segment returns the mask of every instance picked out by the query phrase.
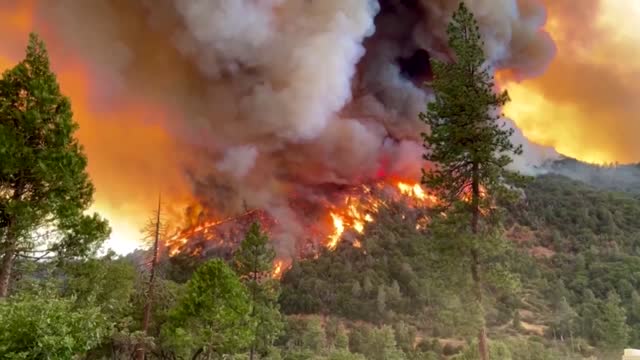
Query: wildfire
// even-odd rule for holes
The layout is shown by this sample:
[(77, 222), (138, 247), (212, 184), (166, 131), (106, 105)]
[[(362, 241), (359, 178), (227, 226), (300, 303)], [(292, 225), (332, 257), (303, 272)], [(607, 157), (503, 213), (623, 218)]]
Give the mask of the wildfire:
[[(329, 214), (331, 218), (333, 226), (333, 231), (328, 237), (326, 247), (333, 251), (336, 248), (342, 237), (347, 230), (352, 230), (360, 234), (364, 233), (365, 224), (373, 222), (382, 200), (370, 198), (371, 189), (363, 185), (363, 198), (370, 197), (364, 201), (358, 199), (348, 198), (345, 203), (345, 208), (339, 209), (333, 209)], [(432, 206), (440, 202), (437, 196), (426, 192), (419, 183), (412, 184), (400, 181), (395, 184), (395, 188), (398, 194), (414, 201), (420, 206)], [(362, 243), (357, 239), (353, 241), (353, 246), (357, 248), (362, 248)]]
[(166, 242), (166, 247), (167, 247), (169, 256), (172, 257), (180, 253), (191, 238), (198, 234), (206, 234), (214, 228), (225, 223), (231, 222), (240, 218), (246, 216), (256, 213), (258, 210), (250, 210), (237, 216), (230, 217), (220, 220), (214, 220), (208, 221), (194, 227), (188, 228), (177, 233), (171, 237)]
[(329, 237), (329, 242), (326, 246), (330, 249), (334, 249), (337, 245), (338, 242), (345, 230), (344, 225), (344, 221), (341, 216), (337, 214), (332, 212), (330, 215), (333, 221), (333, 225), (335, 229), (333, 233)]
[(284, 265), (284, 261), (282, 260), (276, 260), (274, 263), (274, 265), (272, 273), (272, 278), (277, 279), (279, 279), (282, 275), (282, 273)]
[[(352, 229), (358, 233), (363, 234), (366, 223), (374, 222), (374, 215), (377, 211), (378, 207), (378, 202), (370, 199), (368, 206), (358, 199), (349, 197), (346, 201), (346, 209), (334, 209), (330, 214), (334, 229), (331, 235), (329, 235), (326, 246), (331, 250), (335, 249), (345, 231), (348, 229)], [(369, 188), (363, 187), (365, 194), (369, 192)]]
[[(362, 248), (363, 244), (361, 238), (356, 238), (355, 234), (363, 234), (368, 223), (374, 222), (379, 210), (385, 203), (385, 196), (398, 200), (403, 199), (411, 206), (417, 208), (432, 208), (442, 202), (435, 194), (427, 192), (419, 183), (412, 183), (404, 181), (390, 182), (381, 182), (368, 186), (354, 187), (344, 199), (341, 205), (334, 205), (328, 211), (329, 221), (327, 231), (321, 231), (315, 235), (318, 242), (330, 250), (336, 250), (343, 237), (351, 235), (351, 243), (354, 248)], [(225, 243), (225, 239), (218, 239), (217, 227), (227, 223), (235, 223), (244, 217), (255, 213), (265, 215), (257, 210), (251, 210), (239, 215), (219, 220), (208, 221), (181, 231), (170, 237), (166, 244), (169, 256), (174, 256), (179, 253), (187, 251), (187, 245), (192, 238), (204, 237), (206, 241), (216, 241), (221, 244)], [(284, 261), (280, 259), (274, 262), (272, 273), (272, 278), (279, 278), (286, 269)], [(423, 230), (428, 227), (430, 219), (421, 217), (416, 220), (416, 230)], [(486, 189), (482, 187), (480, 192), (482, 197), (486, 196)], [(464, 200), (468, 200), (469, 194), (465, 193), (460, 196)], [(261, 222), (267, 221), (261, 217), (257, 220)], [(384, 196), (377, 196), (380, 194), (387, 194)], [(196, 250), (190, 249), (192, 253)]]
[(424, 199), (426, 198), (426, 194), (422, 188), (419, 184), (414, 184), (413, 186), (403, 182), (398, 182), (397, 186), (400, 192), (405, 195), (415, 197), (419, 199)]
[(421, 185), (417, 183), (412, 185), (404, 182), (398, 182), (397, 187), (401, 194), (419, 200), (424, 201), (428, 201), (433, 204), (436, 204), (440, 202), (439, 198), (435, 195), (425, 192)]
[[(328, 209), (328, 215), (329, 221), (324, 231), (320, 231), (313, 237), (321, 244), (330, 250), (335, 250), (344, 236), (350, 235), (363, 234), (368, 223), (374, 222), (379, 210), (385, 203), (387, 195), (394, 199), (404, 199), (413, 207), (430, 207), (440, 202), (438, 197), (428, 192), (418, 183), (412, 183), (404, 181), (381, 182), (367, 186), (361, 186), (352, 188), (342, 201), (342, 205), (335, 205)], [(240, 224), (250, 221), (269, 222), (268, 214), (253, 209), (239, 215), (220, 219), (211, 220), (190, 226), (176, 233), (165, 242), (168, 255), (172, 257), (180, 253), (203, 254), (202, 249), (189, 245), (191, 240), (196, 239), (195, 244), (202, 243), (211, 243), (214, 247), (219, 245), (231, 247), (243, 236), (241, 226), (233, 230), (236, 223)], [(286, 269), (285, 261), (279, 258), (273, 265), (272, 278), (280, 278)], [(361, 238), (352, 237), (350, 242), (354, 248), (362, 248), (363, 244)], [(419, 219), (418, 229), (426, 228), (428, 222), (424, 219)], [(230, 242), (227, 244), (229, 231), (233, 231)], [(253, 219), (257, 215), (257, 220)]]

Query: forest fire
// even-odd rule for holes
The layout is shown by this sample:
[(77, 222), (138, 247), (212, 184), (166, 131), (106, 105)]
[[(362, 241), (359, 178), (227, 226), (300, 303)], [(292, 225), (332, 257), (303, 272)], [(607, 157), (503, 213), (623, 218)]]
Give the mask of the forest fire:
[[(381, 181), (370, 185), (355, 186), (345, 193), (342, 198), (337, 204), (326, 207), (324, 211), (326, 215), (310, 220), (312, 227), (319, 226), (322, 230), (318, 234), (310, 235), (314, 243), (320, 245), (314, 249), (324, 247), (330, 250), (335, 250), (346, 235), (360, 235), (364, 233), (367, 224), (374, 222), (380, 207), (390, 200), (403, 201), (413, 208), (429, 208), (437, 205), (440, 201), (437, 196), (428, 192), (418, 183), (412, 183), (405, 181)], [(268, 213), (255, 209), (237, 215), (217, 220), (209, 220), (185, 228), (177, 232), (167, 240), (165, 246), (170, 257), (183, 253), (193, 255), (202, 253), (202, 248), (189, 246), (190, 242), (194, 241), (206, 247), (214, 244), (225, 245), (231, 248), (242, 240), (244, 228), (252, 221), (259, 221), (267, 230), (273, 222)], [(279, 259), (274, 264), (273, 277), (279, 277), (285, 268), (283, 259)], [(362, 247), (361, 239), (351, 238), (352, 247), (358, 248)], [(426, 227), (423, 220), (416, 225), (418, 229)], [(330, 221), (326, 223), (321, 219), (326, 216)], [(303, 257), (311, 254), (301, 253), (297, 255)], [(226, 226), (228, 230), (221, 230)]]
[[(210, 176), (237, 188), (220, 202), (232, 203), (239, 198), (255, 199), (249, 208), (263, 208), (288, 201), (286, 188), (333, 182), (355, 186), (379, 179), (378, 167), (411, 179), (421, 162), (423, 125), (418, 119), (430, 92), (421, 85), (432, 73), (426, 61), (446, 58), (446, 16), (459, 2), (452, 0), (298, 2), (294, 0), (279, 1), (275, 8), (254, 0), (238, 7), (217, 6), (216, 0), (201, 8), (188, 1), (179, 6), (161, 6), (149, 1), (101, 1), (102, 6), (88, 6), (81, 2), (31, 0), (0, 4), (2, 36), (0, 70), (10, 67), (20, 59), (29, 30), (37, 31), (46, 40), (64, 92), (71, 97), (80, 129), (78, 136), (90, 160), (88, 168), (97, 190), (95, 209), (110, 219), (113, 229), (110, 245), (125, 253), (136, 247), (145, 212), (160, 190), (170, 202), (181, 205), (201, 200), (212, 186), (191, 181)], [(603, 77), (615, 81), (621, 93), (628, 93), (639, 82), (626, 81), (635, 68), (634, 56), (610, 57), (605, 54), (634, 52), (635, 37), (623, 37), (621, 42), (604, 41), (604, 34), (635, 34), (612, 19), (630, 19), (632, 12), (616, 10), (614, 0), (586, 0), (583, 12), (573, 12), (568, 2), (524, 0), (468, 2), (478, 18), (485, 40), (488, 59), (502, 75), (499, 84), (509, 88), (513, 100), (504, 111), (530, 138), (577, 158), (592, 161), (629, 160), (640, 151), (633, 137), (635, 126), (618, 102), (621, 96), (601, 97), (597, 84)], [(335, 244), (340, 233), (361, 229), (367, 223), (366, 214), (354, 217), (347, 203), (322, 213), (334, 230), (324, 244)], [(597, 56), (574, 56), (582, 43), (598, 44)], [(325, 73), (317, 71), (317, 53), (334, 54)], [(183, 232), (172, 240), (171, 253), (178, 254), (190, 236)], [(423, 197), (413, 183), (403, 183), (400, 190), (412, 197)], [(222, 226), (217, 221), (191, 228), (194, 234)], [(578, 35), (571, 30), (581, 15), (589, 15), (579, 23), (591, 25)], [(562, 80), (580, 90), (571, 92), (556, 84)], [(595, 111), (590, 107), (605, 102), (608, 111)], [(306, 177), (312, 167), (315, 171), (312, 181)], [(97, 31), (84, 31), (99, 23)], [(248, 24), (243, 19), (261, 19)]]
[(272, 278), (276, 279), (280, 279), (283, 273), (283, 270), (285, 270), (285, 265), (284, 260), (276, 260), (273, 267), (272, 274)]

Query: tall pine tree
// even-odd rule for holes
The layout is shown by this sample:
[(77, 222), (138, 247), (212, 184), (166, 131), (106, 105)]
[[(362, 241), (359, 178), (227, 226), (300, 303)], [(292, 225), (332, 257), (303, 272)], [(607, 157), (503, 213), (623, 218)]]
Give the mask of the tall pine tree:
[(107, 222), (95, 214), (90, 216), (84, 215), (84, 211), (91, 205), (94, 189), (86, 172), (87, 160), (79, 143), (73, 136), (78, 126), (74, 121), (69, 99), (61, 94), (55, 75), (51, 70), (45, 45), (35, 34), (31, 33), (25, 59), (11, 69), (3, 73), (0, 82), (0, 297), (7, 296), (14, 260), (19, 256), (45, 256), (52, 253), (61, 256), (81, 256), (96, 250), (99, 244), (107, 238), (110, 231)]
[[(482, 249), (483, 217), (491, 213), (491, 194), (505, 193), (503, 180), (507, 174), (505, 167), (512, 161), (510, 154), (521, 154), (521, 148), (514, 146), (510, 141), (512, 130), (504, 128), (504, 124), (500, 124), (499, 108), (509, 100), (507, 92), (496, 94), (491, 70), (486, 64), (481, 36), (474, 16), (462, 2), (448, 25), (449, 46), (455, 54), (455, 60), (451, 62), (432, 61), (434, 79), (431, 85), (436, 99), (428, 105), (427, 112), (420, 117), (430, 128), (430, 133), (423, 134), (426, 151), (424, 159), (434, 164), (435, 168), (423, 174), (423, 183), (440, 194), (451, 212), (457, 212), (468, 221), (469, 242), (461, 251), (466, 252), (459, 255), (468, 257), (469, 269), (472, 279), (474, 300), (482, 315), (483, 291), (483, 270), (481, 264)], [(478, 334), (479, 354), (483, 360), (489, 357), (486, 328), (482, 320)]]
[(277, 302), (279, 294), (279, 282), (273, 278), (273, 268), (276, 255), (274, 250), (269, 243), (269, 238), (261, 229), (258, 222), (252, 224), (245, 238), (234, 256), (234, 267), (241, 280), (247, 286), (252, 304), (252, 309), (250, 315), (255, 321), (256, 326), (254, 339), (250, 351), (250, 360), (254, 359), (257, 353), (262, 355), (266, 354), (282, 329), (283, 325)]
[(625, 309), (622, 306), (620, 296), (613, 290), (608, 293), (606, 301), (602, 305), (601, 317), (599, 320), (599, 326), (602, 331), (602, 336), (597, 345), (606, 352), (617, 353), (627, 345), (629, 340), (630, 330), (626, 322), (627, 318)]

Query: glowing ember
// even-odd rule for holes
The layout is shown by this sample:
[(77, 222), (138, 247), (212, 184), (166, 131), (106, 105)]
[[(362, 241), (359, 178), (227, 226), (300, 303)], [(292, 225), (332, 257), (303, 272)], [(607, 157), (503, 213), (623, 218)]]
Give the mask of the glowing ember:
[(412, 186), (406, 183), (400, 182), (396, 185), (402, 194), (408, 196), (415, 197), (419, 199), (425, 199), (426, 195), (424, 191), (420, 185), (419, 184), (415, 184)]
[[(358, 197), (352, 198), (348, 198), (345, 203), (345, 208), (341, 209), (334, 208), (329, 214), (332, 220), (333, 226), (333, 232), (329, 235), (325, 246), (331, 250), (336, 248), (341, 238), (348, 230), (352, 230), (360, 234), (364, 232), (366, 223), (373, 222), (379, 207), (384, 202), (380, 199), (375, 197), (371, 194), (371, 188), (366, 186), (361, 186), (362, 192)], [(395, 187), (390, 187), (383, 183), (377, 184), (377, 188), (395, 189), (396, 195), (410, 199), (413, 205), (419, 207), (429, 207), (440, 203), (438, 197), (425, 191), (419, 183), (411, 184), (407, 182), (397, 182)], [(353, 240), (353, 246), (359, 249), (362, 245), (359, 240)], [(417, 229), (423, 229), (427, 224), (420, 224)]]
[(259, 210), (251, 210), (237, 216), (230, 217), (220, 220), (214, 220), (208, 221), (196, 226), (181, 231), (172, 236), (166, 243), (166, 248), (167, 246), (169, 256), (172, 257), (181, 252), (190, 239), (200, 234), (206, 234), (217, 226), (228, 223), (243, 217), (256, 213)]
[(274, 279), (278, 279), (282, 276), (282, 272), (284, 267), (284, 261), (282, 260), (276, 260), (273, 267), (272, 276)]
[[(367, 186), (361, 186), (350, 189), (342, 201), (342, 205), (334, 205), (328, 208), (328, 223), (317, 232), (309, 230), (315, 244), (319, 243), (331, 250), (335, 250), (343, 237), (347, 235), (363, 234), (368, 223), (374, 222), (380, 208), (385, 205), (385, 198), (378, 195), (390, 196), (394, 200), (405, 198), (410, 206), (417, 208), (428, 208), (440, 202), (436, 196), (425, 191), (419, 183), (399, 182), (380, 182)], [(251, 210), (246, 213), (220, 220), (213, 220), (189, 227), (177, 233), (166, 242), (167, 249), (169, 256), (174, 256), (179, 253), (186, 252), (192, 253), (194, 249), (188, 247), (191, 239), (219, 244), (226, 244), (226, 240), (220, 236), (226, 231), (220, 226), (228, 222), (232, 224), (249, 214), (255, 213), (259, 210)], [(283, 270), (284, 264), (281, 259), (274, 263), (273, 276), (279, 277)], [(418, 219), (417, 229), (421, 230), (427, 227), (428, 219)], [(361, 239), (352, 238), (351, 243), (354, 248), (362, 248)], [(308, 254), (303, 249), (301, 255), (312, 255), (318, 251), (311, 247)], [(264, 219), (257, 219), (262, 223)], [(233, 246), (233, 242), (226, 245)]]
[(341, 216), (332, 212), (330, 215), (333, 221), (333, 224), (335, 229), (333, 233), (329, 237), (329, 242), (326, 246), (330, 249), (335, 249), (339, 240), (341, 237), (345, 229), (344, 226), (344, 221)]
[(431, 202), (433, 204), (438, 204), (440, 200), (435, 195), (425, 192), (421, 185), (417, 183), (412, 185), (404, 182), (398, 182), (397, 187), (401, 194), (418, 200)]

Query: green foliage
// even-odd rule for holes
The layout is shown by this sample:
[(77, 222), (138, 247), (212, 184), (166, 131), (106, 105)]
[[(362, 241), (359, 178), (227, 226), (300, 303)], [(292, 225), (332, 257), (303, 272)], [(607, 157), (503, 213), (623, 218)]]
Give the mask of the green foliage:
[(268, 236), (262, 231), (258, 222), (252, 224), (244, 240), (234, 255), (233, 264), (237, 274), (248, 289), (252, 307), (250, 315), (255, 322), (255, 338), (252, 345), (252, 351), (256, 350), (265, 355), (282, 330), (283, 325), (277, 301), (280, 293), (279, 282), (273, 278), (272, 270), (275, 258), (275, 252), (269, 242)]
[(602, 307), (602, 316), (599, 320), (599, 324), (602, 332), (602, 337), (599, 342), (599, 347), (605, 350), (621, 350), (627, 345), (629, 337), (629, 329), (626, 323), (626, 314), (624, 308), (622, 308), (618, 294), (612, 291), (608, 294), (607, 298)]
[(110, 335), (111, 327), (106, 318), (97, 306), (77, 307), (73, 298), (59, 298), (50, 294), (43, 293), (20, 295), (0, 302), (0, 357), (4, 359), (39, 359), (66, 360), (85, 353), (99, 344)]
[(250, 227), (245, 238), (240, 245), (239, 249), (235, 252), (233, 264), (236, 271), (242, 279), (249, 279), (256, 283), (259, 277), (270, 274), (275, 258), (275, 251), (269, 243), (269, 239), (266, 233), (262, 231), (258, 222), (254, 222)]
[(380, 328), (372, 327), (359, 327), (353, 330), (351, 335), (351, 347), (352, 351), (364, 355), (366, 359), (375, 360), (397, 360), (406, 359), (406, 356), (402, 350), (398, 349), (393, 329), (387, 325)]
[(135, 290), (136, 270), (133, 264), (123, 258), (116, 258), (114, 253), (109, 253), (101, 258), (90, 259), (83, 261), (69, 262), (61, 269), (64, 273), (65, 281), (60, 294), (64, 297), (74, 297), (82, 305), (95, 304), (99, 306), (115, 320), (130, 315), (132, 311), (131, 306), (131, 300)]
[[(31, 250), (46, 240), (49, 249), (62, 255), (77, 256), (93, 251), (108, 235), (110, 231), (106, 221), (95, 215), (83, 215), (84, 211), (90, 206), (94, 190), (86, 170), (87, 160), (80, 145), (73, 135), (79, 126), (73, 121), (70, 100), (61, 94), (55, 75), (51, 70), (45, 45), (35, 34), (30, 35), (25, 59), (13, 68), (4, 72), (0, 81), (0, 169), (0, 239), (3, 247), (13, 247), (17, 252)], [(43, 228), (51, 233), (42, 242), (31, 234), (34, 229)]]
[(435, 100), (429, 103), (427, 109), (420, 117), (430, 127), (430, 133), (422, 134), (427, 151), (423, 158), (432, 163), (435, 168), (423, 173), (423, 181), (427, 187), (434, 190), (450, 203), (457, 202), (463, 193), (470, 190), (471, 182), (474, 177), (493, 194), (505, 188), (500, 181), (507, 175), (505, 168), (512, 161), (508, 153), (520, 153), (522, 148), (513, 146), (510, 140), (513, 130), (505, 129), (503, 124), (499, 124), (499, 110), (509, 99), (507, 92), (495, 94), (492, 70), (487, 66), (483, 50), (483, 45), (476, 20), (462, 1), (447, 30), (449, 45), (456, 57), (454, 62), (431, 61), (435, 79), (430, 85), (434, 92)]
[[(495, 203), (495, 197), (505, 200), (514, 196), (513, 192), (503, 184), (515, 175), (505, 169), (512, 162), (511, 155), (521, 153), (522, 149), (513, 145), (510, 139), (514, 129), (505, 128), (506, 124), (500, 122), (499, 108), (506, 104), (509, 99), (507, 92), (498, 94), (494, 92), (493, 73), (486, 61), (483, 49), (483, 43), (477, 22), (463, 1), (457, 8), (447, 29), (449, 47), (456, 56), (452, 62), (431, 61), (435, 80), (430, 84), (436, 98), (428, 104), (426, 113), (420, 114), (420, 118), (429, 126), (430, 132), (422, 134), (426, 151), (424, 158), (433, 168), (423, 172), (422, 182), (442, 197), (447, 214), (437, 215), (431, 225), (437, 243), (452, 243), (456, 239), (455, 245), (449, 245), (447, 250), (454, 250), (455, 256), (445, 257), (444, 263), (463, 265), (456, 267), (448, 266), (449, 271), (460, 272), (461, 268), (470, 279), (468, 287), (474, 300), (470, 309), (470, 318), (479, 332), (481, 359), (487, 360), (485, 317), (483, 291), (488, 279), (495, 286), (509, 288), (513, 282), (512, 276), (500, 262), (496, 262), (497, 249), (501, 249), (500, 231), (491, 226), (482, 227), (481, 218), (489, 219), (485, 225), (493, 225), (497, 211), (491, 205)], [(486, 269), (487, 264), (495, 265)]]
[[(542, 344), (536, 342), (519, 339), (500, 341), (492, 342), (490, 349), (492, 359), (509, 360), (567, 360), (572, 359), (575, 357), (565, 355), (557, 351), (547, 348)], [(473, 344), (467, 347), (464, 352), (453, 357), (452, 360), (474, 360), (478, 359), (477, 347)]]
[(249, 317), (251, 305), (247, 291), (233, 271), (222, 260), (212, 260), (201, 265), (187, 283), (182, 297), (169, 315), (169, 319), (162, 329), (161, 337), (163, 345), (180, 356), (191, 356), (195, 353), (223, 355), (236, 353), (246, 348), (250, 343), (253, 336), (254, 324)]
[(78, 126), (74, 121), (69, 99), (61, 94), (55, 75), (51, 70), (45, 44), (34, 34), (30, 34), (25, 59), (11, 69), (4, 72), (0, 81), (0, 256), (2, 265), (0, 269), (0, 297), (5, 297), (9, 292), (13, 264), (17, 256), (56, 256), (60, 259), (80, 257), (94, 253), (110, 233), (108, 222), (96, 214), (90, 215), (84, 213), (91, 205), (94, 189), (86, 170), (87, 160), (79, 143), (73, 135)]
[[(290, 314), (300, 313), (304, 314), (329, 312), (333, 314), (356, 320), (364, 320), (376, 323), (406, 315), (431, 317), (421, 313), (428, 302), (447, 302), (440, 297), (442, 293), (436, 283), (443, 274), (434, 272), (429, 245), (411, 220), (413, 215), (406, 216), (403, 220), (403, 214), (411, 214), (412, 210), (401, 204), (391, 203), (387, 206), (381, 206), (375, 223), (371, 223), (365, 229), (362, 237), (363, 249), (357, 249), (347, 244), (339, 245), (335, 251), (325, 253), (317, 258), (294, 262), (291, 269), (285, 273), (282, 279), (282, 293), (280, 300), (283, 311)], [(384, 292), (384, 311), (380, 313), (378, 293)]]

